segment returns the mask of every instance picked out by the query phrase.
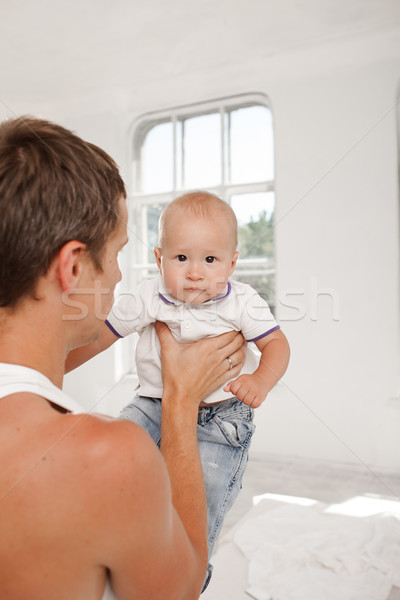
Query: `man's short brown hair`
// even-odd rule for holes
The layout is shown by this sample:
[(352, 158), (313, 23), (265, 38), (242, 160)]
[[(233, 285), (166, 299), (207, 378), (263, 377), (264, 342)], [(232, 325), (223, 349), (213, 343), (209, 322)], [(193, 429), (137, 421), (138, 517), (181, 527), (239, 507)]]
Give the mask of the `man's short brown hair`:
[(107, 239), (117, 224), (119, 199), (126, 198), (125, 187), (115, 163), (109, 155), (96, 146), (83, 140), (68, 130), (50, 122), (29, 117), (21, 117), (0, 123), (0, 307), (14, 307), (20, 299), (29, 295), (34, 297), (37, 280), (47, 272), (52, 260), (63, 245), (72, 240), (78, 240), (86, 245), (86, 250), (100, 270), (102, 252)]

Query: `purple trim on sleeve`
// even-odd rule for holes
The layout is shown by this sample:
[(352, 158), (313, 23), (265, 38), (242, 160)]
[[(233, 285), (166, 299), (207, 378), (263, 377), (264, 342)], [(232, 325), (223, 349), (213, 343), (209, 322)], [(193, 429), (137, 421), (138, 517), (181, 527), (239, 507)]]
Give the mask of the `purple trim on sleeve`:
[(105, 320), (105, 323), (109, 328), (117, 337), (122, 339), (125, 336), (120, 335), (109, 322), (108, 320)]
[(159, 292), (159, 297), (166, 303), (171, 305), (175, 305), (175, 303), (171, 301), (170, 301), (166, 298)]
[(228, 286), (227, 293), (223, 296), (222, 296), (212, 299), (213, 301), (217, 301), (222, 299), (226, 297), (230, 294), (231, 290), (231, 284), (228, 280)]
[(262, 338), (279, 329), (280, 329), (280, 326), (278, 325), (276, 326), (270, 330), (252, 339), (246, 340), (248, 342), (253, 342), (257, 341)]

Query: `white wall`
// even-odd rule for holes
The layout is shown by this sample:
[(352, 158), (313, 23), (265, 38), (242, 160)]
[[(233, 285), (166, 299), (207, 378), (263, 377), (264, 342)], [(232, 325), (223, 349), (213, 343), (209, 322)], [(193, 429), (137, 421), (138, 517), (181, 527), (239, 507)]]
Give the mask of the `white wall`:
[[(400, 469), (399, 437), (400, 433), (399, 244), (399, 211), (396, 109), (400, 68), (400, 30), (366, 35), (355, 40), (336, 40), (310, 49), (251, 60), (224, 62), (203, 70), (184, 69), (169, 80), (148, 79), (117, 93), (106, 93), (93, 112), (90, 99), (74, 105), (52, 105), (50, 116), (104, 147), (117, 159), (127, 177), (131, 123), (143, 112), (250, 91), (264, 92), (270, 99), (275, 119), (276, 145), (276, 229), (278, 316), (291, 344), (292, 356), (288, 373), (257, 414), (253, 453), (301, 457), (394, 471)], [(101, 357), (97, 367), (86, 367), (67, 380), (67, 387), (92, 402), (113, 380), (113, 353), (107, 358)], [(95, 387), (92, 382), (102, 373)]]
[[(274, 403), (263, 407), (258, 416), (264, 440), (255, 437), (256, 449), (359, 464), (361, 462), (395, 471), (400, 465), (397, 441), (400, 429), (400, 415), (399, 388), (399, 239), (397, 149), (395, 104), (398, 79), (398, 66), (379, 63), (375, 65), (354, 65), (294, 81), (272, 93), (275, 109), (277, 144), (277, 227), (278, 287), (281, 294), (291, 289), (304, 290), (304, 296), (293, 297), (288, 301), (304, 306), (307, 312), (301, 320), (285, 321), (300, 312), (281, 305), (279, 316), (292, 345), (292, 362), (284, 383), (274, 396)], [(331, 295), (315, 296), (318, 291), (329, 291)]]

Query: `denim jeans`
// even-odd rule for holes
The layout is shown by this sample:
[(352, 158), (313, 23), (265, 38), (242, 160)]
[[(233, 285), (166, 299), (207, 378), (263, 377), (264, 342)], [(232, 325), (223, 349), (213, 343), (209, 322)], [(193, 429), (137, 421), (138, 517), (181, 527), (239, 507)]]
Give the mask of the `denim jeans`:
[[(236, 397), (220, 403), (199, 408), (198, 423), (197, 427), (199, 450), (204, 476), (207, 501), (208, 527), (208, 556), (210, 560), (216, 540), (220, 532), (225, 516), (235, 501), (242, 486), (242, 479), (248, 460), (248, 452), (251, 440), (255, 427), (253, 423), (254, 410), (240, 401)], [(161, 439), (161, 400), (138, 396), (122, 410), (120, 417), (130, 420), (143, 427), (159, 447)], [(203, 589), (207, 587), (211, 577), (212, 567), (210, 564)]]

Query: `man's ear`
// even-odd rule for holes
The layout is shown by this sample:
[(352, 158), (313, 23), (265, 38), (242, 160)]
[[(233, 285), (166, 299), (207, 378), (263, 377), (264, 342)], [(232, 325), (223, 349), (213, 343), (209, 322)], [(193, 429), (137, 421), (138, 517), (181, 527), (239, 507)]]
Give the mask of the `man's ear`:
[(154, 248), (154, 253), (159, 271), (162, 272), (161, 260), (162, 252), (161, 248), (157, 247)]
[(237, 250), (233, 255), (232, 259), (231, 268), (231, 275), (234, 272), (236, 265), (239, 254), (239, 253)]
[(72, 240), (63, 246), (60, 251), (58, 257), (58, 264), (57, 268), (60, 282), (63, 290), (66, 291), (72, 290), (77, 284), (82, 273), (82, 263), (81, 259), (86, 247), (84, 243), (74, 240)]

